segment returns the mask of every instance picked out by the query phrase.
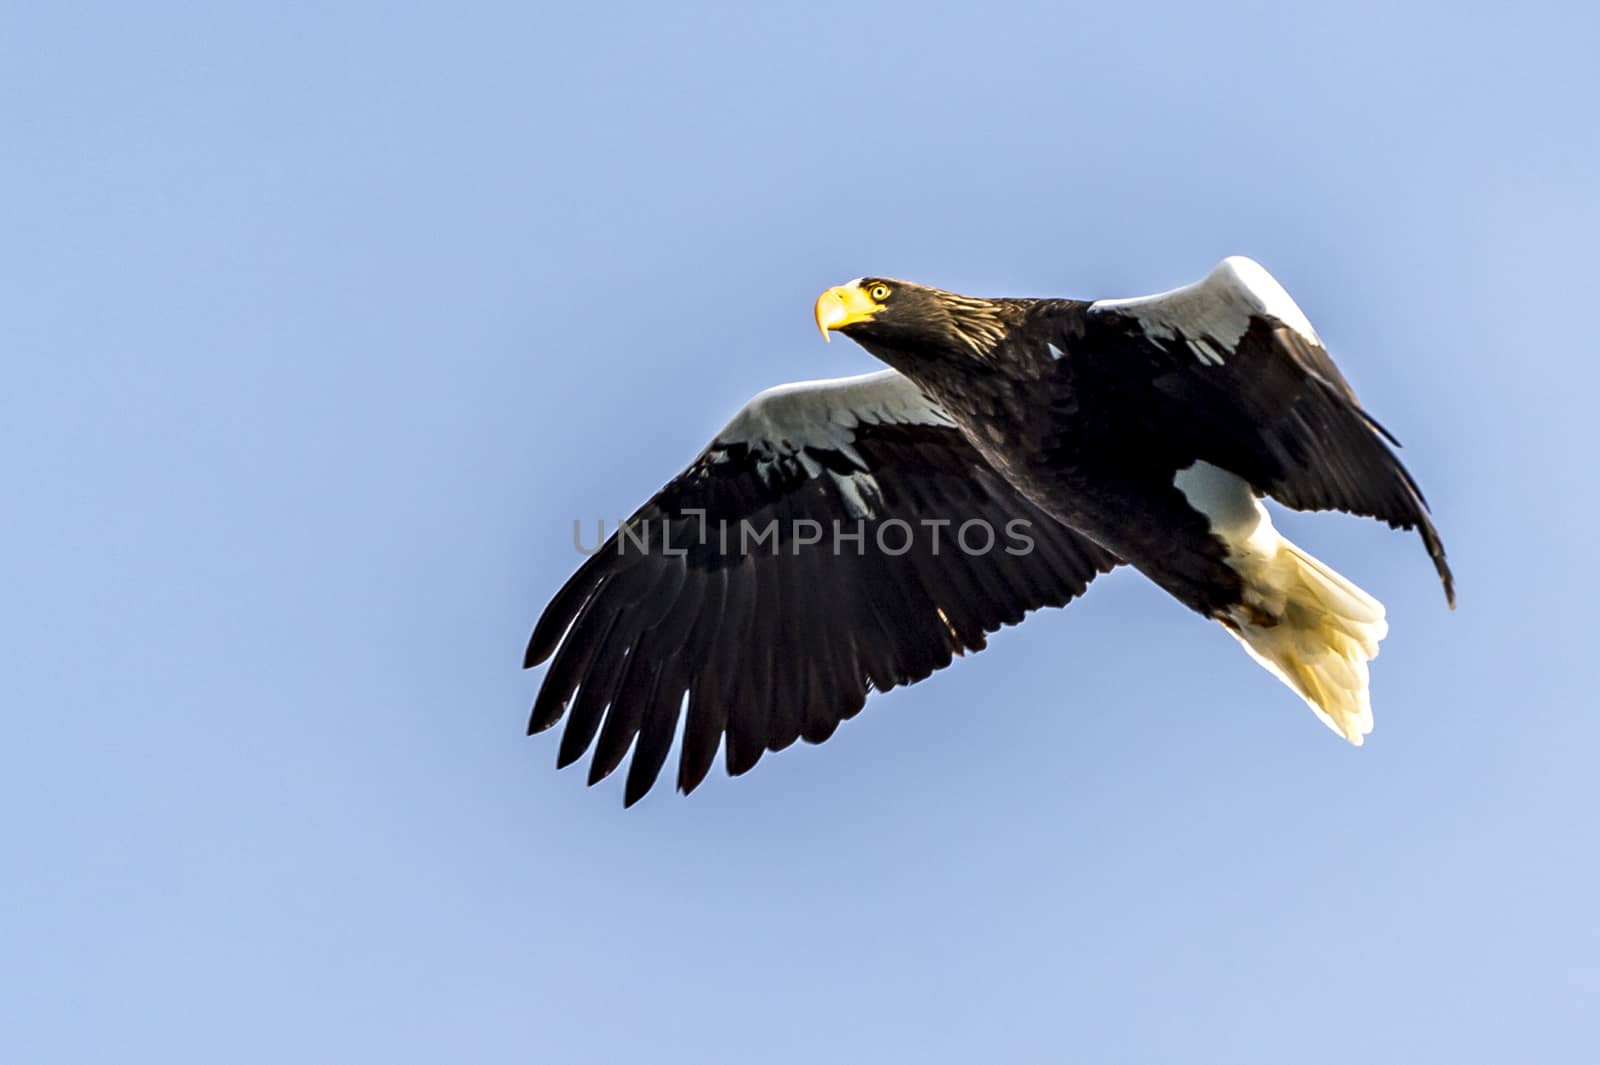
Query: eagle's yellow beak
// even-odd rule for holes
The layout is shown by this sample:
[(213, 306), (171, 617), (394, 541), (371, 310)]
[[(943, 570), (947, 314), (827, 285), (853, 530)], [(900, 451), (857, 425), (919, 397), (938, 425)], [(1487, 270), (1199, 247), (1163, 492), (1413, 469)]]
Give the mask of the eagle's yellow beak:
[(869, 295), (856, 284), (831, 287), (818, 297), (814, 310), (817, 326), (826, 341), (831, 331), (869, 320), (882, 309), (882, 305), (872, 300)]

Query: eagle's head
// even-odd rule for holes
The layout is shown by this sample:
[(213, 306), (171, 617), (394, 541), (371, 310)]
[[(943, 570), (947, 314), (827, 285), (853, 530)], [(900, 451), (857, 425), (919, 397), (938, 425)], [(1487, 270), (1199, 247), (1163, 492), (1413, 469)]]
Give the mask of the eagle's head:
[(1005, 337), (1006, 327), (1001, 304), (994, 301), (968, 297), (896, 279), (867, 277), (825, 290), (815, 303), (815, 320), (825, 339), (836, 330), (856, 341), (892, 365), (909, 356), (988, 359)]

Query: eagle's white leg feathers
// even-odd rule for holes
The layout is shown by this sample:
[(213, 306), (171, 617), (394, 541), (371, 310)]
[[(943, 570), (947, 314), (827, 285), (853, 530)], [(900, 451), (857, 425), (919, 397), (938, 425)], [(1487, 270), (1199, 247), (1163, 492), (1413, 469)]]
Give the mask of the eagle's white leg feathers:
[(1388, 630), (1383, 606), (1360, 588), (1281, 536), (1247, 484), (1233, 474), (1202, 462), (1180, 471), (1175, 482), (1193, 506), (1207, 515), (1214, 533), (1228, 545), (1228, 564), (1244, 578), (1244, 602), (1217, 619), (1238, 639), (1250, 656), (1301, 696), (1322, 721), (1353, 744), (1360, 745), (1372, 728), (1368, 665)]

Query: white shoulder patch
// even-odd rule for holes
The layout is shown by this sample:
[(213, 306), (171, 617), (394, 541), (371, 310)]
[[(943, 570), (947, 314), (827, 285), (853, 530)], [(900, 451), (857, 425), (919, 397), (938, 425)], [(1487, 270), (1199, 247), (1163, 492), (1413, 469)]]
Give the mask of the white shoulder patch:
[(855, 429), (862, 424), (898, 424), (954, 427), (954, 422), (944, 410), (927, 397), (915, 383), (893, 369), (858, 376), (787, 384), (768, 389), (755, 396), (716, 437), (720, 443), (751, 443), (764, 442), (784, 450), (814, 447), (843, 451), (859, 464), (859, 457), (854, 454)]
[(1221, 365), (1248, 329), (1252, 317), (1272, 317), (1318, 346), (1322, 344), (1306, 317), (1279, 283), (1257, 262), (1241, 255), (1224, 259), (1204, 279), (1193, 284), (1152, 296), (1094, 301), (1089, 311), (1111, 312), (1135, 318), (1149, 337), (1156, 340), (1182, 340), (1188, 344), (1202, 364)]
[(1223, 260), (1210, 276), (1214, 278), (1224, 270), (1229, 271), (1235, 284), (1252, 297), (1261, 311), (1275, 318), (1319, 347), (1321, 342), (1310, 322), (1286, 290), (1256, 261), (1244, 256), (1233, 256)]

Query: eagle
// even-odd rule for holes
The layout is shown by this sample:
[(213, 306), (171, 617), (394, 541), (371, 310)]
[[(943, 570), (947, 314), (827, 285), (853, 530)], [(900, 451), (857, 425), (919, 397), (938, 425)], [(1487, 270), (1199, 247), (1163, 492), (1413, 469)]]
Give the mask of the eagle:
[(1245, 257), (1227, 257), (1199, 282), (1151, 297), (1092, 300), (969, 297), (892, 278), (866, 277), (825, 290), (813, 308), (820, 332), (848, 336), (891, 369), (847, 378), (781, 385), (754, 396), (688, 467), (622, 524), (556, 593), (532, 631), (524, 665), (550, 664), (531, 709), (530, 735), (566, 720), (556, 759), (562, 768), (592, 750), (590, 785), (614, 772), (632, 749), (623, 803), (633, 805), (657, 781), (682, 723), (676, 787), (688, 794), (708, 775), (720, 747), (731, 776), (799, 740), (820, 744), (863, 708), (869, 694), (920, 681), (1038, 608), (1067, 605), (1098, 575), (1124, 563), (1227, 632), (1341, 736), (1359, 746), (1372, 727), (1368, 664), (1388, 630), (1380, 602), (1275, 531), (1262, 497), (1296, 510), (1339, 510), (1419, 533), (1453, 608), (1454, 581), (1421, 489), (1395, 455), (1396, 439), (1365, 410), (1299, 307), (1261, 265)]

